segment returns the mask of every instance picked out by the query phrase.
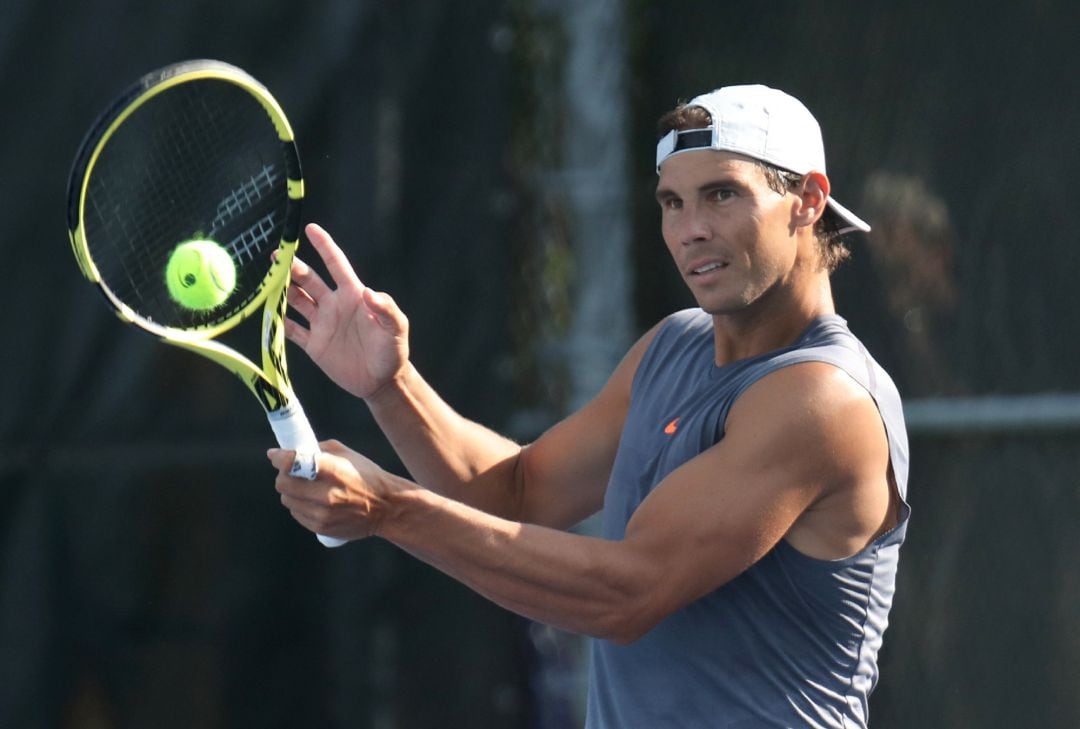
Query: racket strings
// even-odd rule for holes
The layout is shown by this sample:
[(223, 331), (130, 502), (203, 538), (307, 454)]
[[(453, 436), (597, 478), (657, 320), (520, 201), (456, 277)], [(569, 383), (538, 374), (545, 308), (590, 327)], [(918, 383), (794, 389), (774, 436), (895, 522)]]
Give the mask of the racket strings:
[(225, 197), (219, 204), (217, 208), (217, 213), (212, 221), (211, 234), (215, 233), (229, 221), (254, 205), (273, 188), (280, 178), (273, 166), (265, 164), (262, 169)]
[[(138, 316), (162, 325), (187, 329), (213, 325), (231, 317), (257, 294), (271, 266), (271, 253), (280, 239), (288, 205), (286, 164), (283, 144), (261, 104), (244, 90), (226, 82), (212, 79), (181, 84), (152, 96), (118, 126), (102, 147), (87, 187), (84, 223), (88, 249), (106, 287)], [(180, 243), (194, 239), (212, 239), (231, 254), (237, 271), (236, 288), (223, 304), (206, 312), (181, 308), (168, 294), (163, 275), (170, 255)]]
[(279, 216), (275, 213), (269, 213), (253, 223), (250, 227), (234, 238), (226, 246), (237, 262), (251, 264), (257, 260), (257, 254), (265, 253), (269, 248), (268, 242), (272, 240), (274, 235), (280, 227), (281, 221)]
[[(284, 182), (284, 174), (272, 165), (264, 165), (262, 169), (230, 194), (220, 203), (209, 234), (212, 239), (225, 227), (227, 223), (257, 206)], [(258, 254), (265, 253), (269, 248), (268, 242), (272, 240), (282, 221), (279, 211), (275, 209), (253, 222), (247, 229), (243, 230), (225, 245), (236, 262), (240, 264), (255, 262)]]

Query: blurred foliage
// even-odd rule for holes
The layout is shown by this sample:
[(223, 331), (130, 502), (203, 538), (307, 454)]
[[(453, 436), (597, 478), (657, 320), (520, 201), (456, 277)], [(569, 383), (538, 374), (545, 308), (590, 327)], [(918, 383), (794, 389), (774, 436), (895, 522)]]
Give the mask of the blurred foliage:
[(517, 437), (531, 438), (565, 411), (569, 388), (567, 367), (558, 348), (569, 332), (572, 315), (571, 289), (574, 267), (566, 202), (551, 180), (562, 162), (561, 145), (566, 131), (562, 83), (568, 39), (557, 14), (539, 11), (531, 1), (515, 0), (509, 3), (513, 23), (510, 32), (511, 91), (511, 134), (508, 154), (510, 178), (515, 200), (515, 222), (511, 243), (515, 258), (510, 280), (514, 296), (511, 331), (513, 339), (512, 371), (516, 389), (515, 408), (521, 411), (511, 426)]

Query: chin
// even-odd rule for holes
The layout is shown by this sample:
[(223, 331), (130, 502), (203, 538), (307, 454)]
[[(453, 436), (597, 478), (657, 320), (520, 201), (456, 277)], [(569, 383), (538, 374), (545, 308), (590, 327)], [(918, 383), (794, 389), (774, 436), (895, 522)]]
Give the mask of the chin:
[(734, 299), (721, 299), (695, 296), (695, 300), (700, 308), (708, 314), (715, 316), (725, 316), (738, 314), (746, 310), (753, 303), (742, 298)]

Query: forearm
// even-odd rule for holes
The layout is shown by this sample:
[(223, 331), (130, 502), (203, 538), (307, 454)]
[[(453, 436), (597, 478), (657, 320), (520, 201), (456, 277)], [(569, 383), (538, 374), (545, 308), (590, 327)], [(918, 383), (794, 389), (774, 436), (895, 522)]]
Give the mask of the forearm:
[(655, 584), (654, 565), (630, 543), (599, 539), (495, 517), (388, 475), (398, 483), (389, 516), (379, 522), (378, 535), (463, 583), (500, 606), (531, 619), (574, 632), (624, 642), (636, 638), (656, 621), (649, 617), (649, 585)]
[(508, 439), (465, 418), (452, 409), (409, 363), (401, 375), (365, 401), (378, 424), (415, 481), (441, 494), (489, 513), (510, 518), (520, 517), (520, 476), (517, 469), (521, 447)]

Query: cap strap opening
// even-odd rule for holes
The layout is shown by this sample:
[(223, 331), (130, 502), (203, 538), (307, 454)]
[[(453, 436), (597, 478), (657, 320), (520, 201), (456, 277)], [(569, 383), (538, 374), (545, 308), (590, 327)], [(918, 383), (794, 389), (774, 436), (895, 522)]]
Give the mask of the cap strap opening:
[(681, 130), (672, 130), (660, 140), (657, 146), (657, 157), (656, 161), (657, 171), (665, 159), (677, 153), (694, 149), (709, 148), (713, 146), (713, 127), (706, 128)]

